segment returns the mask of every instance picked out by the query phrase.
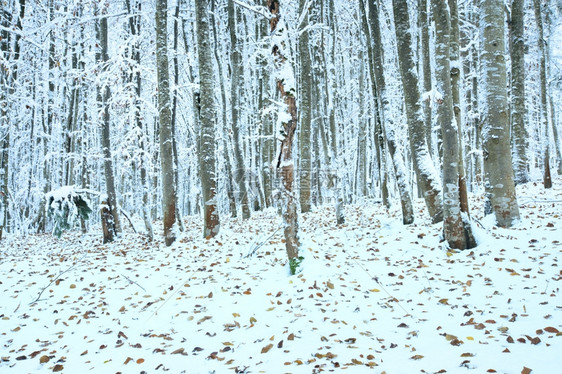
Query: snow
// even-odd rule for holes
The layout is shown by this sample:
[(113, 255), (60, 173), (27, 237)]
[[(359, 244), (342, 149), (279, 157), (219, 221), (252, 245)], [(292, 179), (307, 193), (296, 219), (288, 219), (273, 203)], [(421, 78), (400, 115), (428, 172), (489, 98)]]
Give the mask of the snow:
[(68, 372), (177, 373), (278, 372), (307, 373), (325, 371), (409, 373), (432, 372), (462, 373), (469, 367), (476, 372), (521, 373), (525, 366), (534, 373), (550, 373), (562, 364), (562, 308), (560, 285), (562, 271), (558, 258), (562, 250), (562, 179), (557, 179), (549, 191), (534, 183), (517, 187), (522, 220), (513, 230), (493, 227), (493, 216), (482, 218), (484, 195), (470, 195), (472, 226), (480, 245), (473, 250), (455, 253), (446, 251), (441, 224), (431, 225), (420, 198), (415, 202), (416, 224), (402, 226), (399, 203), (388, 212), (375, 202), (345, 207), (346, 225), (336, 226), (334, 207), (320, 207), (300, 217), (301, 254), (305, 257), (300, 274), (289, 277), (279, 215), (273, 210), (253, 214), (251, 220), (223, 219), (220, 235), (210, 240), (201, 239), (201, 220), (188, 216), (186, 230), (170, 248), (161, 243), (161, 230), (153, 243), (128, 230), (112, 244), (103, 245), (100, 230), (88, 233), (66, 232), (60, 240), (49, 235), (11, 236), (1, 242), (0, 286), (4, 299), (0, 306), (1, 372)]

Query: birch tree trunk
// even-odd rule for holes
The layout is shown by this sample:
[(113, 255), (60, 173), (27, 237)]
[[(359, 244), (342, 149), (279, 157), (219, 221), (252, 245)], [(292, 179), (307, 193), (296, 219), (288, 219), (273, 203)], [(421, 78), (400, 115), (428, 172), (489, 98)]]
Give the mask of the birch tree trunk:
[(481, 53), (480, 57), (482, 82), (480, 86), (482, 102), (480, 106), (482, 117), (482, 143), (484, 163), (484, 186), (498, 225), (502, 227), (511, 227), (519, 218), (519, 211), (516, 196), (511, 158), (506, 80), (506, 71), (503, 10), (496, 0), (480, 0), (480, 41)]
[(511, 5), (510, 36), (511, 68), (511, 124), (513, 144), (514, 171), (515, 181), (516, 185), (529, 182), (527, 149), (528, 147), (528, 135), (525, 123), (525, 63), (524, 59), (525, 55), (524, 26), (524, 0), (512, 0)]
[(443, 211), (441, 197), (441, 185), (429, 153), (425, 137), (423, 114), (421, 104), (418, 77), (416, 72), (412, 46), (413, 46), (407, 1), (399, 0), (393, 0), (394, 17), (400, 70), (406, 108), (406, 114), (408, 125), (410, 146), (413, 158), (413, 162), (418, 184), (424, 198), (432, 223), (443, 221)]
[(293, 190), (294, 180), (294, 162), (292, 154), (293, 143), (297, 124), (296, 88), (294, 84), (295, 79), (293, 69), (285, 55), (285, 49), (288, 45), (288, 33), (286, 25), (281, 17), (279, 0), (268, 0), (268, 7), (272, 16), (269, 21), (271, 34), (274, 36), (272, 50), (276, 70), (275, 74), (278, 90), (286, 106), (286, 112), (280, 112), (283, 138), (277, 164), (281, 177), (281, 203), (284, 226), (285, 245), (289, 260), (298, 258), (298, 253), (300, 245), (298, 235), (298, 217), (296, 197)]
[(201, 153), (200, 164), (202, 192), (204, 213), (204, 237), (213, 237), (218, 234), (220, 227), (220, 222), (216, 202), (215, 130), (214, 76), (210, 42), (211, 40), (208, 9), (211, 0), (199, 0), (195, 2), (197, 30), (197, 50), (199, 61), (200, 99), (200, 124), (201, 128), (200, 139), (200, 151)]
[(174, 172), (172, 119), (170, 93), (169, 70), (167, 44), (167, 0), (159, 0), (156, 4), (155, 20), (156, 24), (156, 52), (158, 95), (159, 129), (160, 161), (161, 166), (162, 188), (162, 198), (163, 222), (165, 243), (168, 247), (176, 240), (176, 233), (174, 227), (176, 220), (176, 186)]

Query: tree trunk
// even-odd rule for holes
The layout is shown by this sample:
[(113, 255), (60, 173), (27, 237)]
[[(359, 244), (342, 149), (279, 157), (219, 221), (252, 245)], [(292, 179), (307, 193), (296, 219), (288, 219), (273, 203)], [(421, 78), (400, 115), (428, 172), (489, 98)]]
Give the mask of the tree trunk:
[[(451, 24), (451, 13), (455, 12), (457, 7), (449, 7), (446, 0), (432, 0), (432, 7), (435, 24), (436, 40), (435, 44), (436, 82), (436, 89), (442, 95), (442, 99), (438, 101), (438, 116), (441, 128), (443, 143), (443, 184), (444, 188), (443, 205), (443, 218), (444, 236), (451, 248), (460, 249), (470, 248), (474, 246), (474, 240), (468, 241), (467, 231), (471, 233), (470, 224), (463, 221), (461, 209), (461, 200), (459, 182), (459, 172), (461, 159), (459, 152), (458, 116), (456, 122), (454, 117), (457, 115), (454, 101), (459, 95), (457, 87), (456, 96), (453, 89), (454, 75), (451, 71), (456, 67), (451, 57), (455, 50), (458, 54), (458, 48), (452, 47), (455, 42), (454, 29)], [(470, 229), (465, 231), (465, 224)], [(460, 118), (460, 108), (458, 114)]]
[(231, 45), (230, 61), (231, 77), (231, 86), (230, 95), (233, 148), (236, 168), (234, 175), (240, 194), (239, 198), (242, 210), (242, 218), (246, 219), (250, 218), (250, 210), (248, 202), (248, 193), (246, 185), (246, 169), (243, 156), (243, 145), (240, 144), (240, 101), (241, 91), (242, 59), (241, 46), (238, 40), (237, 33), (236, 12), (233, 1), (228, 1), (228, 23)]
[(540, 69), (540, 109), (539, 107), (541, 121), (544, 133), (543, 143), (544, 151), (544, 167), (543, 182), (545, 188), (551, 188), (552, 184), (550, 166), (550, 140), (547, 101), (547, 85), (546, 62), (546, 50), (544, 38), (544, 30), (542, 16), (543, 8), (542, 10), (540, 0), (533, 0), (535, 16), (538, 32), (539, 63)]
[[(423, 89), (425, 93), (429, 93), (432, 89), (431, 65), (430, 62), (430, 51), (429, 24), (427, 8), (427, 0), (418, 0), (419, 21), (421, 37), (421, 49), (423, 69)], [(432, 110), (430, 100), (432, 100), (429, 96), (423, 103), (423, 108), (426, 139), (430, 154), (433, 154), (432, 143)]]
[[(407, 179), (406, 169), (401, 155), (397, 153), (397, 141), (394, 131), (394, 125), (391, 114), (390, 101), (386, 88), (386, 82), (383, 69), (384, 61), (383, 50), (381, 44), (381, 35), (379, 17), (378, 2), (368, 0), (369, 7), (370, 33), (367, 37), (368, 48), (371, 62), (370, 68), (373, 96), (376, 99), (375, 106), (379, 108), (379, 112), (382, 134), (387, 143), (389, 153), (393, 164), (397, 185), (399, 192), (402, 211), (403, 223), (410, 224), (414, 222), (414, 216), (412, 202)], [(382, 180), (383, 194), (383, 200), (388, 200), (388, 192), (386, 189), (386, 170)], [(361, 10), (365, 11), (363, 0), (360, 0)], [(366, 23), (366, 17), (364, 17), (364, 27), (369, 27)]]
[(527, 152), (528, 144), (528, 135), (525, 123), (525, 63), (524, 59), (525, 55), (524, 24), (524, 0), (512, 0), (511, 5), (510, 35), (511, 69), (511, 124), (513, 144), (514, 171), (515, 181), (516, 184), (521, 184), (529, 181)]
[(163, 223), (165, 243), (168, 247), (175, 241), (176, 237), (174, 226), (176, 222), (176, 186), (174, 174), (173, 143), (173, 135), (171, 112), (169, 69), (167, 51), (167, 0), (159, 0), (156, 4), (155, 20), (156, 28), (156, 48), (158, 93), (159, 131), (160, 159), (162, 182), (162, 197)]
[[(110, 137), (110, 120), (109, 101), (111, 97), (111, 92), (109, 86), (110, 82), (106, 81), (102, 90), (102, 133), (101, 135), (102, 151), (104, 159), (104, 168), (106, 187), (108, 209), (113, 218), (113, 222), (106, 222), (109, 228), (109, 231), (113, 230), (114, 232), (107, 240), (112, 241), (115, 234), (121, 232), (121, 226), (119, 218), (115, 188), (115, 183), (114, 179)], [(109, 58), (108, 53), (108, 22), (107, 17), (100, 18), (100, 24), (99, 28), (100, 34), (101, 58), (103, 65), (102, 71), (107, 71)], [(107, 9), (101, 9), (102, 15), (106, 15)], [(106, 238), (104, 233), (104, 243)]]
[(480, 85), (482, 92), (482, 140), (484, 163), (484, 185), (498, 225), (502, 227), (511, 227), (519, 218), (519, 211), (516, 197), (510, 147), (508, 109), (506, 85), (506, 73), (503, 8), (499, 7), (497, 1), (487, 0), (480, 0), (480, 15), (481, 77), (482, 81)]
[(210, 32), (208, 8), (211, 0), (199, 0), (195, 2), (197, 30), (197, 50), (199, 61), (200, 99), (200, 122), (201, 126), (200, 143), (201, 160), (200, 167), (202, 192), (204, 211), (204, 237), (213, 237), (218, 234), (220, 227), (219, 213), (217, 209), (216, 194), (215, 133), (214, 73), (213, 72), (213, 64), (211, 54)]
[(300, 208), (302, 213), (306, 213), (310, 211), (311, 207), (311, 192), (312, 188), (311, 181), (312, 168), (311, 155), (311, 128), (312, 106), (311, 95), (312, 97), (312, 77), (311, 60), (309, 48), (309, 31), (305, 29), (309, 26), (308, 17), (308, 9), (304, 9), (309, 0), (299, 0), (299, 15), (304, 18), (300, 27), (304, 30), (300, 34), (298, 42), (298, 55), (300, 71), (298, 92), (299, 96), (300, 113), (299, 144), (299, 182)]
[[(285, 55), (284, 49), (288, 44), (288, 39), (278, 43), (273, 43), (272, 50), (276, 71), (277, 88), (286, 106), (286, 113), (279, 113), (282, 117), (282, 136), (281, 147), (276, 167), (280, 171), (282, 188), (281, 195), (282, 200), (281, 205), (283, 212), (285, 244), (289, 260), (298, 258), (298, 253), (300, 245), (298, 235), (298, 217), (296, 197), (293, 190), (294, 180), (294, 161), (292, 155), (292, 148), (297, 124), (296, 87), (294, 87), (294, 72)], [(268, 7), (272, 15), (270, 19), (270, 26), (271, 34), (276, 36), (274, 40), (286, 33), (286, 25), (281, 17), (279, 0), (268, 0)], [(283, 78), (280, 77), (283, 71)]]
[(393, 0), (396, 40), (397, 38), (398, 58), (406, 108), (406, 115), (408, 124), (410, 147), (413, 158), (417, 181), (425, 201), (432, 223), (442, 222), (443, 217), (443, 211), (441, 197), (441, 186), (434, 166), (430, 156), (425, 138), (423, 114), (421, 104), (419, 86), (413, 57), (411, 27), (410, 25), (407, 1), (399, 0)]

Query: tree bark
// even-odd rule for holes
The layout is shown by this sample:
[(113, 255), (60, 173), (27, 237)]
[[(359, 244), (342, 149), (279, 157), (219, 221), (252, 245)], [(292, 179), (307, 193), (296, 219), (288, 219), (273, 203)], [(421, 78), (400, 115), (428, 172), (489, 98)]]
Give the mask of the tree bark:
[(514, 171), (515, 183), (520, 184), (529, 182), (527, 149), (528, 147), (528, 135), (525, 123), (525, 63), (524, 59), (525, 55), (524, 24), (524, 0), (512, 0), (511, 5), (510, 34), (511, 70), (511, 124), (513, 144)]
[(162, 199), (163, 223), (165, 243), (168, 247), (175, 241), (176, 237), (174, 226), (176, 222), (176, 186), (174, 172), (173, 143), (173, 131), (172, 127), (169, 73), (167, 42), (167, 0), (159, 0), (156, 4), (155, 20), (156, 26), (156, 55), (158, 91), (159, 132), (160, 158), (162, 185)]
[(217, 209), (216, 194), (215, 133), (214, 73), (211, 54), (209, 16), (208, 8), (211, 0), (199, 0), (195, 2), (197, 30), (197, 50), (199, 61), (200, 99), (200, 113), (199, 117), (201, 126), (200, 143), (201, 161), (200, 168), (204, 214), (204, 237), (213, 237), (218, 234), (220, 227), (219, 213)]
[(550, 164), (550, 137), (547, 102), (547, 84), (546, 61), (546, 49), (544, 37), (544, 30), (542, 16), (543, 9), (542, 9), (540, 0), (533, 0), (533, 4), (538, 32), (539, 63), (540, 69), (540, 105), (539, 109), (542, 127), (544, 132), (543, 145), (544, 149), (543, 178), (544, 187), (548, 189), (552, 187)]
[(456, 79), (451, 72), (455, 67), (450, 58), (456, 49), (452, 46), (455, 42), (454, 29), (451, 25), (452, 13), (456, 8), (448, 5), (446, 0), (432, 0), (432, 8), (435, 24), (436, 40), (435, 44), (436, 80), (436, 88), (443, 98), (438, 101), (438, 116), (441, 128), (443, 143), (443, 169), (442, 174), (444, 190), (443, 199), (443, 218), (444, 236), (451, 248), (458, 249), (472, 248), (476, 244), (471, 234), (469, 241), (470, 224), (463, 220), (462, 214), (459, 182), (460, 178), (459, 164), (462, 160), (459, 153), (459, 143), (458, 124), (459, 118), (455, 119), (455, 105), (454, 101), (459, 95), (458, 90), (455, 96), (452, 82)]
[(240, 101), (241, 91), (242, 59), (241, 46), (238, 40), (237, 33), (236, 12), (233, 1), (228, 1), (228, 23), (231, 45), (230, 61), (231, 77), (231, 87), (230, 94), (232, 130), (233, 148), (236, 168), (234, 175), (239, 191), (239, 198), (242, 210), (242, 218), (246, 219), (250, 218), (250, 210), (248, 202), (248, 193), (246, 185), (246, 169), (243, 156), (243, 146), (240, 142)]
[(413, 158), (413, 162), (418, 184), (424, 198), (432, 223), (442, 222), (443, 217), (443, 211), (441, 197), (441, 186), (434, 166), (430, 156), (425, 138), (423, 114), (421, 106), (418, 78), (413, 57), (411, 28), (410, 24), (407, 1), (399, 0), (393, 0), (393, 5), (399, 64), (406, 108), (406, 114), (408, 125), (410, 146)]
[[(108, 241), (113, 241), (113, 236), (121, 231), (121, 226), (118, 211), (115, 186), (110, 137), (110, 120), (109, 101), (111, 97), (111, 92), (109, 86), (110, 82), (106, 81), (102, 90), (102, 131), (101, 135), (102, 151), (104, 159), (104, 168), (106, 187), (108, 209), (113, 218), (113, 222), (107, 222), (110, 231), (113, 229), (114, 233)], [(106, 72), (108, 69), (108, 20), (105, 16), (100, 19), (99, 29), (100, 33), (101, 61), (103, 64), (102, 71)], [(101, 9), (102, 15), (106, 15), (107, 9)]]
[(299, 0), (299, 15), (304, 18), (300, 27), (303, 31), (300, 34), (298, 42), (298, 55), (300, 71), (299, 82), (299, 97), (300, 113), (299, 144), (299, 182), (300, 208), (302, 213), (306, 213), (310, 211), (311, 207), (311, 192), (312, 188), (311, 179), (312, 170), (311, 153), (311, 145), (312, 89), (312, 77), (311, 60), (309, 48), (309, 31), (305, 29), (309, 26), (308, 17), (308, 9), (304, 9), (309, 0)]
[(489, 0), (480, 0), (480, 17), (481, 75), (482, 83), (480, 84), (482, 101), (481, 109), (483, 126), (482, 131), (482, 140), (484, 163), (484, 186), (498, 225), (502, 227), (511, 227), (519, 218), (519, 211), (516, 197), (510, 147), (508, 109), (506, 83), (506, 71), (503, 8), (499, 7), (497, 1)]
[[(281, 17), (279, 0), (268, 0), (268, 7), (271, 13), (270, 24), (271, 33), (281, 42), (273, 44), (272, 50), (276, 71), (277, 88), (286, 106), (286, 112), (282, 114), (282, 133), (283, 137), (276, 167), (280, 170), (282, 188), (281, 195), (281, 204), (284, 223), (284, 231), (286, 251), (289, 259), (297, 259), (300, 245), (298, 235), (298, 217), (296, 197), (293, 190), (294, 180), (294, 162), (292, 154), (293, 143), (297, 124), (296, 88), (294, 84), (294, 72), (284, 53), (284, 49), (288, 44), (288, 40), (284, 40), (287, 30)], [(281, 72), (285, 73), (281, 79)]]
[[(373, 63), (369, 66), (371, 71), (372, 92), (375, 99), (375, 107), (381, 108), (378, 111), (380, 119), (382, 136), (386, 139), (388, 149), (393, 165), (400, 197), (402, 212), (403, 224), (410, 224), (414, 222), (414, 216), (412, 202), (406, 175), (406, 169), (402, 157), (397, 151), (397, 140), (394, 131), (394, 125), (390, 111), (390, 101), (386, 87), (386, 80), (384, 74), (384, 59), (383, 50), (381, 44), (381, 33), (380, 28), (378, 0), (368, 0), (369, 7), (370, 35), (367, 35), (367, 41), (370, 59)], [(388, 198), (386, 188), (386, 170), (382, 179), (383, 192), (383, 200)], [(360, 0), (361, 9), (365, 12), (363, 0)], [(366, 22), (366, 17), (364, 17), (365, 28), (369, 26)]]

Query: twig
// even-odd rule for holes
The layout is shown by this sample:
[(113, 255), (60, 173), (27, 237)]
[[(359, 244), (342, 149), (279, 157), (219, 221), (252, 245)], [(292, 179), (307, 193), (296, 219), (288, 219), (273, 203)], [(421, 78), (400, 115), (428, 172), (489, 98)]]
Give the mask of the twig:
[(270, 19), (274, 18), (274, 17), (265, 7), (261, 6), (252, 6), (250, 5), (237, 0), (230, 0), (232, 1), (236, 4), (240, 6), (256, 13), (264, 17), (269, 20)]
[(246, 258), (253, 256), (257, 250), (261, 247), (270, 239), (280, 230), (280, 227), (278, 227), (272, 234), (263, 241), (257, 244), (245, 257)]
[(130, 224), (135, 234), (137, 233), (137, 231), (134, 226), (129, 216), (126, 211), (121, 208), (120, 209), (121, 213), (126, 217)]
[(65, 270), (57, 275), (54, 279), (52, 279), (50, 283), (41, 290), (39, 294), (35, 300), (29, 303), (29, 305), (33, 304), (40, 300), (40, 298), (43, 292), (62, 275), (66, 273), (76, 267), (78, 263), (79, 263), (88, 255), (87, 251), (80, 259)]
[(127, 279), (130, 283), (135, 284), (141, 288), (142, 290), (146, 292), (146, 289), (140, 285), (136, 282), (132, 280), (128, 277), (125, 275), (121, 273), (122, 276)]

